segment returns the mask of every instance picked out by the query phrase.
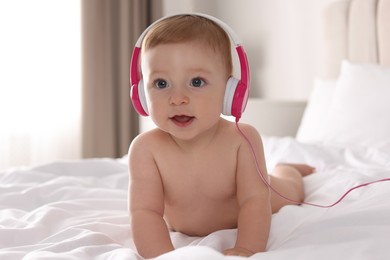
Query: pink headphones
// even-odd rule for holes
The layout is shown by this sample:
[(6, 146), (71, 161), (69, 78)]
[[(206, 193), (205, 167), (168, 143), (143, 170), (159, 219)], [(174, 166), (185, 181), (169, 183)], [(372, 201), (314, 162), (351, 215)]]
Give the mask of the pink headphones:
[[(249, 67), (246, 54), (240, 40), (232, 29), (226, 24), (217, 18), (203, 14), (190, 14), (193, 15), (200, 16), (209, 19), (217, 24), (229, 35), (235, 46), (238, 56), (240, 64), (241, 78), (240, 80), (232, 76), (227, 81), (222, 112), (224, 115), (236, 117), (236, 121), (238, 121), (245, 109), (249, 95), (249, 84), (250, 82)], [(151, 24), (141, 35), (137, 41), (133, 51), (130, 67), (130, 76), (131, 90), (130, 95), (134, 107), (139, 114), (143, 116), (148, 116), (148, 111), (145, 93), (142, 79), (137, 76), (142, 74), (138, 72), (138, 63), (142, 42), (149, 29), (157, 23), (167, 18), (168, 17), (164, 17)]]

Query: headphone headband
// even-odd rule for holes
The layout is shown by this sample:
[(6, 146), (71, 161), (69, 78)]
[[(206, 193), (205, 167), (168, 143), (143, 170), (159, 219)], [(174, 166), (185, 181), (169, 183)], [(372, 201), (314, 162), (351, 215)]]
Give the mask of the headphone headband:
[[(234, 44), (235, 45), (241, 45), (242, 43), (238, 36), (237, 35), (232, 29), (232, 28), (222, 21), (217, 18), (214, 17), (206, 14), (198, 13), (190, 13), (192, 14), (187, 14), (190, 15), (197, 16), (206, 18), (214, 22), (222, 28), (230, 37)], [(137, 47), (141, 48), (142, 42), (145, 36), (150, 29), (151, 28), (156, 24), (166, 19), (177, 16), (182, 15), (186, 15), (184, 14), (176, 14), (174, 15), (166, 16), (159, 19), (154, 22), (145, 29), (138, 39), (135, 45), (135, 47)]]

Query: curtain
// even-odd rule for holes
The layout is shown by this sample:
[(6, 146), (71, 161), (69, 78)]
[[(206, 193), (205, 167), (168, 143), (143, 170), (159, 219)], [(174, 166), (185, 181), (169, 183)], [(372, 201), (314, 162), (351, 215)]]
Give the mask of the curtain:
[(82, 16), (82, 153), (83, 157), (119, 157), (126, 154), (131, 141), (138, 133), (139, 124), (138, 116), (132, 107), (129, 95), (129, 64), (134, 44), (144, 29), (154, 20), (160, 16), (160, 1), (144, 0), (82, 0), (81, 10)]

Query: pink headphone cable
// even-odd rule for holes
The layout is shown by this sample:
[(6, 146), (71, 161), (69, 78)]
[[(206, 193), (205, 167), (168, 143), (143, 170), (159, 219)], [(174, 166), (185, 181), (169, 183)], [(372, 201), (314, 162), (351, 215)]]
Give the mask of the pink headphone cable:
[(276, 194), (284, 199), (293, 203), (300, 204), (308, 205), (323, 208), (330, 208), (338, 204), (351, 192), (356, 189), (376, 183), (387, 181), (390, 181), (390, 178), (387, 178), (369, 182), (368, 183), (364, 183), (351, 188), (346, 192), (335, 202), (329, 205), (323, 205), (307, 202), (301, 202), (293, 200), (285, 196), (271, 186), (271, 185), (261, 172), (257, 158), (252, 145), (250, 141), (247, 137), (242, 131), (239, 126), (238, 123), (239, 118), (237, 119), (236, 117), (236, 126), (239, 132), (246, 141), (250, 147), (251, 151), (256, 167), (258, 173), (265, 185), (272, 190)]

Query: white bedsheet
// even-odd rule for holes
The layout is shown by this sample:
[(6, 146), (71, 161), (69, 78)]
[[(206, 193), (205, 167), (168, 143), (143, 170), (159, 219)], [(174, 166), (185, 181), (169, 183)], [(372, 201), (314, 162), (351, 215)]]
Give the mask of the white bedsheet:
[[(0, 172), (0, 259), (143, 259), (137, 255), (132, 239), (127, 210), (127, 196), (128, 178), (126, 160), (92, 159), (69, 162), (57, 162), (36, 167), (13, 169)], [(384, 182), (353, 191), (341, 204), (329, 209), (325, 209), (308, 206), (289, 206), (274, 214), (267, 252), (254, 255), (252, 259), (379, 259), (390, 259), (390, 182)], [(330, 204), (340, 197), (348, 188), (361, 183), (390, 176), (390, 156), (374, 150), (350, 149), (303, 144), (289, 138), (263, 138), (269, 169), (279, 161), (302, 162), (317, 166), (317, 173), (305, 178), (307, 201), (322, 204)], [(240, 259), (236, 257), (225, 257), (219, 251), (234, 245), (237, 230), (223, 230), (202, 238), (189, 237), (179, 233), (171, 233), (172, 239), (177, 249), (156, 259)]]

